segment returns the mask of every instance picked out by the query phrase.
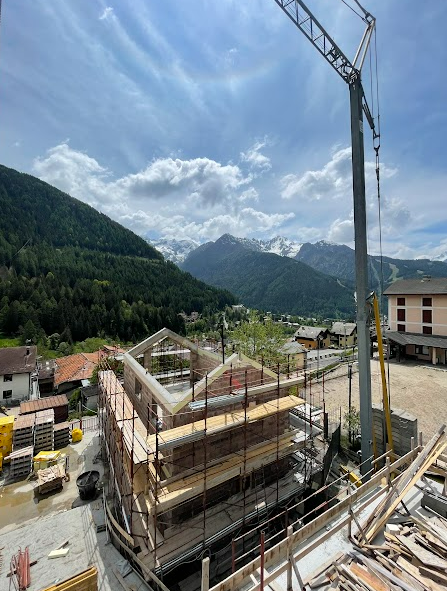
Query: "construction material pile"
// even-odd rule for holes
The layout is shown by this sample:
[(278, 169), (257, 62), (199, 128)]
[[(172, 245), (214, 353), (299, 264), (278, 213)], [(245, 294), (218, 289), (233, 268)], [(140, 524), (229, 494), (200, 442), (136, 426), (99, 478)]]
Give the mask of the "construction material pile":
[(415, 486), (424, 493), (422, 507), (437, 506), (444, 507), (447, 503), (447, 497), (432, 487), (423, 475), (436, 463), (438, 474), (443, 474), (447, 484), (447, 457), (442, 455), (447, 446), (447, 429), (443, 426), (406, 470), (395, 478), (383, 500), (372, 511), (363, 524), (354, 517), (359, 532), (351, 538), (354, 544), (353, 551), (337, 555), (329, 566), (325, 565), (306, 582), (305, 589), (340, 589), (352, 591), (383, 591), (391, 589), (403, 589), (407, 591), (439, 591), (447, 588), (447, 519), (431, 510), (411, 513), (405, 503), (406, 496)]
[(435, 516), (429, 519), (398, 516), (386, 526), (384, 544), (365, 546), (356, 551), (338, 555), (324, 572), (317, 574), (308, 582), (306, 589), (344, 589), (364, 591), (385, 591), (391, 589), (401, 589), (419, 591), (440, 591), (447, 587), (447, 520)]
[(59, 450), (64, 448), (68, 446), (70, 441), (70, 426), (68, 422), (62, 422), (64, 423), (55, 424), (53, 429), (54, 441), (54, 450)]
[(33, 449), (32, 445), (27, 447), (14, 451), (6, 458), (10, 460), (10, 469), (9, 478), (13, 480), (17, 479), (18, 480), (25, 478), (30, 474), (32, 470), (33, 456)]
[(62, 488), (64, 479), (66, 475), (64, 466), (61, 464), (56, 464), (56, 465), (40, 470), (39, 469), (37, 473), (38, 483), (38, 490), (40, 494), (43, 494), (56, 489)]

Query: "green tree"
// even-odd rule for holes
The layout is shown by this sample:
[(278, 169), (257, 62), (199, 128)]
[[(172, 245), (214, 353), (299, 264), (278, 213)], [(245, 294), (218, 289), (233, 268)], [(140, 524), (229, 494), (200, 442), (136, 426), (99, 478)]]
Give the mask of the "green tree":
[(22, 344), (29, 342), (36, 344), (38, 343), (40, 329), (35, 326), (31, 319), (26, 322), (26, 323), (21, 332), (20, 337)]
[(360, 434), (361, 423), (360, 420), (360, 411), (352, 406), (351, 409), (344, 414), (344, 427), (348, 430), (349, 438), (350, 442), (356, 442)]
[(259, 318), (256, 311), (251, 311), (247, 322), (242, 322), (233, 330), (232, 339), (237, 348), (244, 354), (255, 359), (262, 359), (269, 364), (279, 359), (281, 355), (280, 350), (287, 340), (281, 327), (273, 322), (270, 318), (266, 318), (262, 322)]

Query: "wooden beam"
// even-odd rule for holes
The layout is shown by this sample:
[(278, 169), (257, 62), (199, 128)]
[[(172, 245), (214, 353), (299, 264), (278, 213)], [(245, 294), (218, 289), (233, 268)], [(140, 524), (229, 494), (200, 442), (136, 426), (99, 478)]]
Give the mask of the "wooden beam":
[(393, 485), (385, 498), (382, 502), (370, 515), (363, 525), (363, 529), (368, 543), (372, 541), (380, 529), (395, 510), (408, 491), (420, 478), (447, 446), (447, 439), (445, 433), (445, 425), (443, 425), (433, 437), (420, 454), (413, 461), (411, 465), (406, 471), (402, 473), (403, 478)]
[(210, 436), (244, 425), (245, 421), (249, 424), (263, 419), (281, 412), (287, 411), (304, 402), (302, 399), (295, 396), (290, 395), (261, 404), (249, 409), (245, 414), (244, 410), (217, 415), (207, 419), (193, 422), (161, 432), (157, 435), (151, 435), (146, 438), (146, 443), (153, 453), (155, 453), (156, 441), (158, 436), (158, 451), (163, 451), (179, 447), (188, 443), (202, 439), (205, 435)]
[[(384, 468), (372, 476), (370, 480), (354, 491), (351, 496), (346, 498), (336, 505), (332, 507), (293, 534), (291, 543), (295, 548), (298, 544), (302, 549), (302, 544), (317, 532), (321, 530), (332, 520), (343, 511), (348, 509), (351, 503), (354, 503), (370, 490), (379, 485), (385, 473)], [(260, 558), (258, 557), (213, 587), (210, 591), (233, 591), (239, 588), (243, 582), (260, 566)], [(265, 552), (265, 562), (266, 566), (273, 561), (284, 561), (278, 568), (273, 571), (265, 581), (266, 586), (271, 576), (272, 580), (287, 570), (287, 549), (288, 539), (285, 538)], [(299, 559), (306, 555), (321, 543), (325, 539), (343, 528), (351, 519), (349, 514), (336, 524), (330, 531), (326, 531), (316, 540), (295, 554), (295, 558)], [(418, 447), (403, 456), (391, 465), (391, 469), (396, 469), (412, 460), (422, 448)], [(384, 494), (384, 488), (375, 493), (363, 504), (359, 511), (363, 510), (375, 499)], [(256, 591), (255, 588), (249, 591)]]
[(201, 586), (201, 591), (209, 591), (209, 571), (210, 559), (211, 558), (207, 557), (202, 560), (202, 565)]

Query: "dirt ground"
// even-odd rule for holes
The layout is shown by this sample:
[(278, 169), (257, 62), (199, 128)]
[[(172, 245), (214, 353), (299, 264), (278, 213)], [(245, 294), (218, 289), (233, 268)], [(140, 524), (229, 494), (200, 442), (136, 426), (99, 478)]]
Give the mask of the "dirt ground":
[[(391, 408), (406, 410), (418, 418), (418, 430), (422, 431), (424, 444), (428, 440), (442, 424), (447, 424), (447, 369), (426, 365), (421, 365), (411, 362), (404, 362), (398, 363), (394, 361), (389, 364)], [(340, 377), (325, 380), (324, 389), (324, 397), (327, 411), (334, 414), (338, 414), (341, 406), (343, 415), (347, 411), (349, 385), (346, 366), (336, 371)], [(372, 399), (373, 403), (382, 403), (382, 390), (380, 374), (380, 366), (378, 360), (371, 360)], [(359, 402), (358, 373), (354, 373), (352, 379), (352, 403), (358, 410)], [(312, 385), (312, 397), (315, 402), (322, 397), (322, 382)]]
[(69, 464), (70, 482), (64, 483), (63, 490), (51, 492), (40, 496), (35, 494), (36, 480), (26, 480), (8, 484), (0, 480), (0, 531), (4, 533), (29, 520), (38, 519), (82, 505), (85, 503), (80, 500), (76, 483), (76, 477), (84, 471), (94, 469), (99, 471), (101, 479), (104, 472), (102, 462), (97, 460), (97, 455), (100, 449), (99, 442), (99, 437), (97, 432), (84, 433), (82, 441), (68, 446), (61, 452), (69, 456)]

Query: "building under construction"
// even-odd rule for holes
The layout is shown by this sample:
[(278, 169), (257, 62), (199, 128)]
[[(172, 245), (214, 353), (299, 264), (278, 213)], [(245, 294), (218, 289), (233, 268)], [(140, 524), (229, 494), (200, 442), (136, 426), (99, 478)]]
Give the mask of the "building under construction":
[(276, 527), (281, 536), (292, 519), (294, 506), (302, 499), (303, 492), (313, 473), (318, 471), (327, 446), (320, 436), (320, 449), (316, 449), (315, 440), (323, 430), (312, 423), (312, 415), (304, 399), (297, 396), (298, 387), (304, 383), (302, 372), (294, 371), (289, 358), (283, 374), (279, 365), (275, 371), (238, 353), (222, 359), (222, 354), (194, 343), (165, 328), (124, 354), (124, 380), (120, 379), (106, 366), (99, 375), (101, 433), (110, 471), (109, 501), (114, 505), (116, 520), (121, 523), (124, 541), (147, 567), (163, 579), (182, 565), (182, 578), (186, 577), (185, 564), (190, 568), (206, 554), (220, 555), (214, 576), (218, 578), (235, 569), (255, 551), (259, 542), (259, 527)]

